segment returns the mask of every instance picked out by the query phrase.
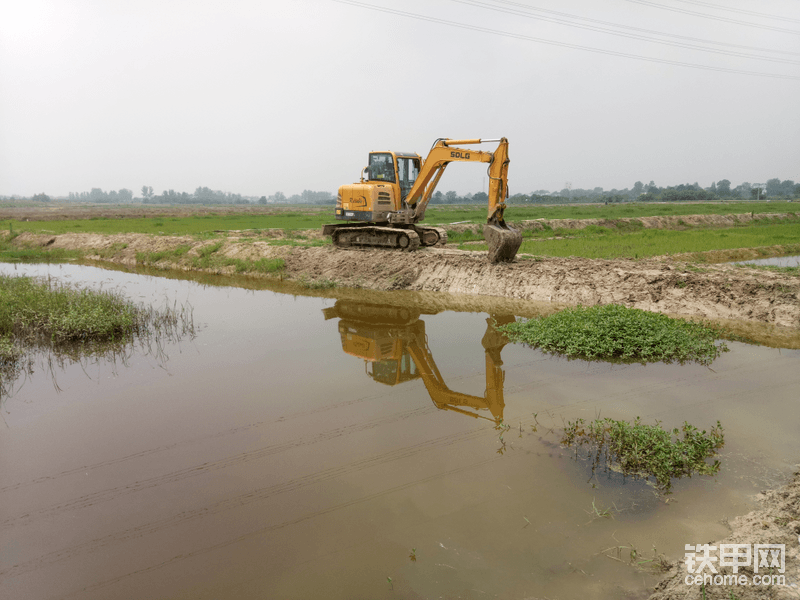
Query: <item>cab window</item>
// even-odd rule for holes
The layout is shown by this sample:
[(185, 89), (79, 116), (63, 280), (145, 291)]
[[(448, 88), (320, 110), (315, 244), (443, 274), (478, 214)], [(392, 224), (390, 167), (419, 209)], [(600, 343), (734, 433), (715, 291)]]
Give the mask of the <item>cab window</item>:
[(415, 158), (397, 158), (398, 168), (399, 183), (401, 190), (403, 200), (407, 197), (417, 178), (419, 173), (419, 159)]
[(370, 157), (368, 175), (370, 181), (382, 181), (395, 183), (395, 176), (393, 158), (392, 154), (384, 153), (372, 153)]

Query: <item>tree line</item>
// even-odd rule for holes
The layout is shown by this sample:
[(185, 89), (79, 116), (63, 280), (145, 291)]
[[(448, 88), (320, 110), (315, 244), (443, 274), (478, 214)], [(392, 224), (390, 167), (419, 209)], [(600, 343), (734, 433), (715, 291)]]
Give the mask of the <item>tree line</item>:
[[(764, 183), (744, 182), (732, 188), (731, 180), (724, 179), (713, 183), (708, 187), (701, 187), (698, 183), (661, 187), (650, 181), (647, 185), (638, 180), (631, 188), (604, 190), (601, 186), (590, 189), (573, 188), (568, 184), (560, 190), (552, 191), (542, 189), (527, 193), (515, 193), (510, 196), (509, 202), (519, 204), (588, 203), (650, 202), (733, 200), (752, 200), (800, 198), (800, 183), (774, 178)], [(67, 198), (54, 198), (61, 201), (117, 204), (136, 202), (151, 204), (299, 204), (330, 205), (335, 203), (336, 195), (330, 192), (305, 190), (301, 193), (288, 196), (279, 191), (267, 196), (244, 196), (240, 194), (213, 190), (207, 187), (197, 187), (193, 193), (179, 192), (169, 189), (156, 196), (152, 186), (141, 186), (141, 196), (135, 198), (132, 191), (125, 188), (106, 192), (99, 188), (93, 188), (88, 192), (70, 192)], [(453, 191), (444, 192), (436, 191), (431, 198), (431, 204), (486, 204), (489, 196), (484, 192), (470, 193), (460, 195)], [(0, 200), (27, 200), (37, 202), (49, 202), (53, 199), (43, 192), (30, 197), (10, 196), (0, 196)]]

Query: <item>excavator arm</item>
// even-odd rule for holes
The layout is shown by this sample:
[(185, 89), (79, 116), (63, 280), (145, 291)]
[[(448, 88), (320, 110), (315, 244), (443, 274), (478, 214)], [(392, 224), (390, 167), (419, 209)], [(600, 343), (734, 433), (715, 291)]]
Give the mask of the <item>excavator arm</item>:
[[(431, 197), (446, 167), (453, 161), (488, 163), (489, 187), (487, 225), (483, 228), (489, 249), (489, 257), (491, 262), (511, 261), (516, 255), (522, 240), (519, 232), (507, 226), (504, 220), (505, 201), (508, 197), (508, 166), (510, 161), (508, 155), (508, 140), (504, 138), (490, 140), (474, 139), (457, 140), (443, 139), (437, 140), (425, 160), (418, 176), (406, 199), (406, 204), (412, 211), (408, 220), (415, 223), (422, 220)], [(456, 147), (460, 145), (482, 144), (488, 142), (500, 142), (494, 152), (475, 151)], [(405, 220), (401, 212), (397, 217), (397, 223)]]
[(504, 384), (504, 373), (502, 367), (501, 351), (507, 342), (506, 338), (496, 330), (494, 326), (514, 322), (515, 318), (510, 315), (499, 316), (493, 315), (487, 319), (487, 330), (482, 341), (485, 352), (486, 388), (483, 397), (469, 395), (449, 389), (437, 367), (427, 343), (422, 322), (415, 330), (412, 338), (406, 347), (414, 362), (417, 370), (434, 404), (440, 409), (449, 410), (477, 418), (483, 416), (473, 411), (488, 410), (497, 424), (503, 420), (504, 400), (503, 390)]
[[(425, 211), (440, 178), (449, 164), (456, 161), (489, 163), (490, 186), (489, 191), (489, 219), (495, 214), (500, 205), (505, 208), (505, 200), (508, 195), (507, 181), (508, 151), (508, 142), (506, 138), (492, 140), (471, 139), (461, 140), (440, 139), (436, 141), (424, 162), (417, 178), (406, 199), (407, 205), (414, 208), (413, 217), (415, 222), (424, 219)], [(501, 142), (494, 153), (470, 150), (457, 147), (458, 144), (466, 145), (486, 143), (487, 142)], [(499, 160), (495, 165), (495, 155)]]

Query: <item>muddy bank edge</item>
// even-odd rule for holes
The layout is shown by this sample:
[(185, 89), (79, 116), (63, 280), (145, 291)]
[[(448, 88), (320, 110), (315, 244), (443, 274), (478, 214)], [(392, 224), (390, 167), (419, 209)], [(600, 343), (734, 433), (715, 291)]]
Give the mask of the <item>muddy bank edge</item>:
[[(47, 235), (24, 233), (13, 239), (13, 245), (80, 250), (89, 260), (101, 260), (127, 265), (146, 264), (166, 269), (195, 270), (192, 261), (211, 245), (220, 257), (250, 261), (266, 258), (282, 258), (286, 264), (281, 276), (308, 283), (325, 282), (340, 287), (380, 290), (411, 290), (500, 297), (566, 305), (589, 305), (615, 303), (651, 311), (716, 320), (753, 321), (791, 329), (800, 328), (800, 278), (780, 273), (721, 265), (691, 265), (670, 260), (605, 260), (519, 256), (514, 263), (494, 265), (488, 263), (485, 252), (470, 252), (447, 248), (424, 248), (412, 253), (382, 250), (344, 250), (331, 247), (274, 246), (266, 242), (234, 237), (211, 240), (140, 234), (75, 234)], [(178, 256), (163, 255), (179, 247), (185, 250)], [(223, 274), (234, 267), (221, 267), (210, 271)]]

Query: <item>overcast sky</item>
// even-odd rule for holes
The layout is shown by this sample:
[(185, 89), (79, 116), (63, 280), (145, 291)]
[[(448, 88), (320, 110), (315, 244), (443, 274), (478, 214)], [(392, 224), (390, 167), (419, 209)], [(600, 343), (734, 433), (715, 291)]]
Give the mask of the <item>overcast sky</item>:
[[(735, 183), (800, 178), (800, 2), (796, 0), (221, 0), (27, 0), (3, 2), (0, 8), (0, 195), (45, 193), (56, 196), (91, 189), (131, 189), (138, 195), (142, 186), (191, 192), (199, 186), (247, 195), (294, 194), (306, 189), (332, 191), (357, 179), (371, 149), (427, 152), (435, 138), (507, 137), (510, 142), (510, 192), (589, 187), (624, 188), (639, 180), (662, 186), (698, 182), (705, 187), (725, 177)], [(465, 193), (484, 189), (484, 166), (453, 163), (438, 188)]]

